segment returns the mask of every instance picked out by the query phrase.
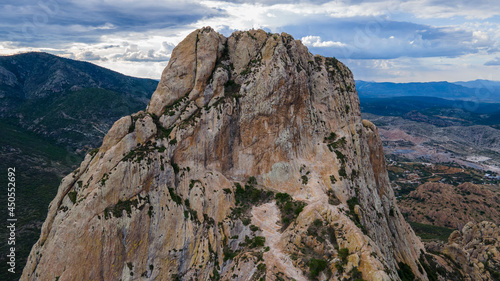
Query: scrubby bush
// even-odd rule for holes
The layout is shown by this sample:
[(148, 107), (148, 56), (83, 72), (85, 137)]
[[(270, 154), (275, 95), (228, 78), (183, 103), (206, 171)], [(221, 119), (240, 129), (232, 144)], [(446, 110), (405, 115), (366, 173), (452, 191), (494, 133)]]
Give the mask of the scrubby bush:
[(308, 263), (309, 268), (311, 277), (314, 278), (316, 278), (319, 274), (321, 272), (326, 269), (327, 265), (328, 264), (326, 260), (320, 259), (311, 259)]

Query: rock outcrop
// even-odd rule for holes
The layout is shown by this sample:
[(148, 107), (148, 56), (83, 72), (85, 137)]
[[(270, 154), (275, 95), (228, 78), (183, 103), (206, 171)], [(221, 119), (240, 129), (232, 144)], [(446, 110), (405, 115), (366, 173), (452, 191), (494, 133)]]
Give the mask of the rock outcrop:
[(455, 278), (448, 278), (448, 280), (464, 280), (468, 281), (483, 280), (500, 280), (500, 228), (495, 223), (484, 221), (479, 223), (469, 222), (463, 228), (452, 233), (449, 238), (447, 244), (432, 242), (426, 246), (431, 252), (442, 253), (434, 257), (441, 268), (440, 272), (448, 271), (450, 272), (454, 271)]
[(107, 135), (99, 151), (87, 156), (79, 168), (63, 179), (56, 197), (52, 202), (39, 240), (33, 248), (21, 280), (260, 280), (341, 280), (349, 278), (371, 280), (400, 280), (404, 274), (413, 274), (422, 280), (428, 280), (426, 272), (422, 270), (419, 258), (425, 249), (399, 212), (387, 175), (381, 142), (376, 127), (360, 117), (359, 101), (351, 71), (336, 59), (312, 55), (302, 43), (287, 34), (270, 34), (260, 30), (237, 32), (226, 38), (207, 27), (192, 33), (177, 46), (146, 111), (119, 119)]

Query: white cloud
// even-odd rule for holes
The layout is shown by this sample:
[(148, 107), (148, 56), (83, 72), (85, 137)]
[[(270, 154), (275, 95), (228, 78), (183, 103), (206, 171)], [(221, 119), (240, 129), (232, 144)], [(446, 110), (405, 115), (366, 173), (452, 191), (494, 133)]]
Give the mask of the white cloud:
[(139, 62), (141, 61), (145, 62), (150, 61), (165, 62), (169, 60), (171, 55), (171, 49), (165, 49), (162, 43), (162, 47), (158, 50), (150, 49), (146, 50), (140, 49), (137, 44), (130, 44), (127, 48), (123, 54), (118, 54), (114, 56), (115, 59), (119, 59), (127, 61), (135, 61)]
[(464, 17), (467, 19), (487, 19), (498, 15), (498, 11), (500, 10), (500, 2), (496, 0), (477, 0), (473, 1), (467, 0), (455, 0), (451, 1), (447, 0), (412, 0), (403, 2), (400, 6), (402, 11), (415, 15), (416, 17), (429, 19), (434, 18), (443, 18)]
[[(89, 61), (129, 75), (144, 77), (159, 78), (170, 57), (173, 47), (197, 27), (210, 26), (228, 36), (232, 31), (260, 28), (273, 32), (286, 32), (303, 41), (314, 52), (350, 62), (356, 75), (361, 75), (364, 79), (371, 80), (368, 75), (380, 80), (429, 79), (444, 80), (455, 75), (462, 75), (457, 80), (469, 80), (462, 77), (468, 75), (472, 78), (488, 73), (500, 74), (498, 68), (485, 66), (495, 64), (500, 56), (500, 24), (497, 15), (500, 10), (500, 2), (495, 0), (404, 0), (371, 0), (367, 1), (351, 0), (319, 1), (305, 0), (289, 2), (285, 1), (203, 1), (107, 0), (69, 1), (48, 14), (43, 22), (32, 22), (33, 15), (45, 15), (35, 0), (25, 0), (7, 9), (0, 21), (0, 33), (7, 34), (6, 40), (0, 43), (0, 54), (10, 54), (25, 51), (47, 50), (52, 53)], [(23, 14), (33, 26), (28, 33), (11, 32), (22, 28), (18, 14)], [(445, 58), (450, 67), (440, 63), (440, 58)]]
[(320, 36), (305, 36), (307, 37), (302, 37), (301, 40), (302, 41), (304, 45), (314, 47), (343, 47), (347, 45), (341, 42), (327, 41), (322, 41)]
[(373, 60), (369, 59), (357, 60), (344, 60), (343, 62), (351, 69), (356, 80), (361, 80), (382, 82), (386, 81), (397, 82), (419, 82), (442, 81), (469, 81), (477, 79), (494, 80), (498, 80), (500, 67), (497, 71), (490, 66), (485, 66), (477, 61), (484, 61), (484, 58), (478, 59), (472, 56), (458, 59), (454, 58), (442, 58), (438, 60), (434, 58), (401, 58), (386, 60)]
[(231, 29), (242, 30), (254, 28), (267, 28), (274, 32), (285, 26), (296, 25), (307, 25), (312, 21), (321, 18), (335, 18), (337, 19), (359, 17), (375, 17), (384, 15), (395, 9), (393, 1), (373, 1), (354, 4), (349, 0), (339, 0), (318, 4), (312, 2), (282, 3), (266, 5), (261, 3), (234, 3), (223, 1), (205, 1), (199, 2), (208, 8), (225, 11), (225, 15), (207, 18), (203, 18), (193, 25), (198, 26), (211, 26), (217, 30), (224, 29), (222, 28), (229, 25)]
[(103, 25), (99, 26), (98, 25), (95, 29), (107, 30), (112, 29), (116, 29), (116, 26), (108, 22)]
[(483, 65), (487, 66), (499, 66), (500, 64), (500, 58), (498, 57), (495, 58), (495, 59), (488, 61)]
[(162, 71), (166, 67), (167, 63), (163, 62), (137, 62), (133, 61), (113, 60), (109, 60), (105, 61), (98, 61), (92, 62), (100, 66), (117, 71), (123, 74), (136, 77), (156, 79), (160, 79)]

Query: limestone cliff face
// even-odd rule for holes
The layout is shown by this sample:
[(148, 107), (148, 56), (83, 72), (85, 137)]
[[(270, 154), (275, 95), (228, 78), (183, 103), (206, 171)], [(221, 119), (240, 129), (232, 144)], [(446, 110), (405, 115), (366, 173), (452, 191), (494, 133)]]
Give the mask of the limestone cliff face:
[(336, 59), (311, 55), (303, 44), (286, 34), (270, 34), (260, 30), (237, 32), (226, 38), (208, 27), (192, 33), (177, 46), (146, 111), (119, 119), (107, 134), (99, 151), (88, 155), (78, 169), (63, 179), (56, 197), (53, 201), (39, 241), (35, 244), (21, 280), (130, 280), (314, 280), (341, 280), (345, 278), (372, 280), (399, 280), (398, 268), (410, 268), (419, 279), (428, 280), (425, 272), (420, 272), (419, 257), (424, 248), (398, 210), (388, 179), (380, 140), (376, 127), (360, 117), (359, 101), (351, 71)]

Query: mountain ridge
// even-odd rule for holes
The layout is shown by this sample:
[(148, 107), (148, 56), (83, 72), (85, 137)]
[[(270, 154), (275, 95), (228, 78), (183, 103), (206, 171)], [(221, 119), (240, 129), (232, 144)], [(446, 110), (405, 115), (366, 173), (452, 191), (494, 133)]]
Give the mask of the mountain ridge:
[(456, 100), (464, 100), (476, 102), (500, 102), (500, 88), (492, 85), (496, 85), (496, 81), (488, 81), (450, 82), (445, 81), (433, 82), (411, 82), (405, 83), (383, 82), (369, 82), (361, 80), (356, 80), (360, 98), (384, 98), (408, 96), (416, 96), (433, 97)]
[[(41, 52), (31, 52), (16, 55), (0, 57), (0, 117), (14, 125), (20, 124), (23, 128), (64, 145), (73, 150), (80, 149), (86, 145), (97, 146), (99, 140), (115, 121), (122, 116), (139, 110), (149, 101), (151, 93), (157, 87), (157, 81), (126, 76), (114, 71), (97, 66), (87, 62), (72, 60)], [(69, 134), (76, 134), (70, 139), (64, 136)], [(102, 107), (109, 104), (110, 106), (105, 112)]]
[[(30, 98), (41, 97), (54, 92), (61, 92), (75, 86), (79, 88), (102, 88), (119, 91), (128, 94), (132, 94), (147, 95), (149, 90), (148, 85), (154, 80), (150, 79), (131, 77), (109, 69), (84, 61), (75, 60), (54, 55), (44, 52), (28, 52), (24, 53), (6, 56), (0, 56), (0, 94), (7, 95), (17, 94), (17, 98)], [(4, 89), (9, 87), (11, 88), (7, 93)]]

